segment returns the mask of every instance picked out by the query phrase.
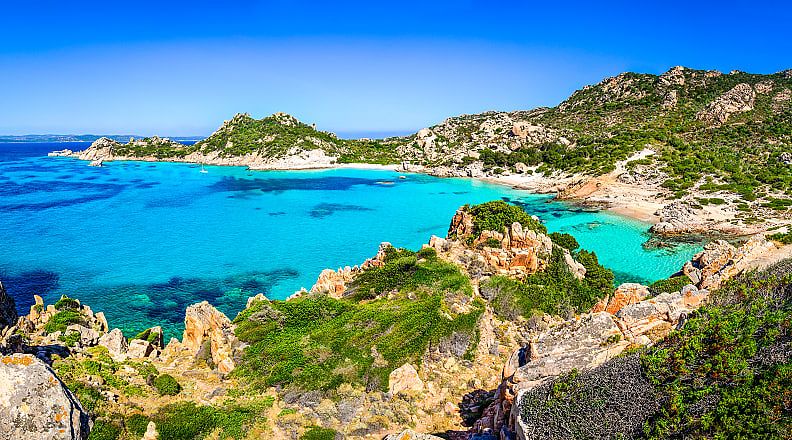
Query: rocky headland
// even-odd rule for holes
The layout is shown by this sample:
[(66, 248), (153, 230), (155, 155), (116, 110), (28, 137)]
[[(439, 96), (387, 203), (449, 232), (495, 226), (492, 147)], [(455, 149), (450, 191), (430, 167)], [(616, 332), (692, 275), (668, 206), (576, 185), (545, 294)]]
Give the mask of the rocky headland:
[[(542, 409), (533, 403), (549, 389), (553, 398), (563, 399), (566, 381), (606, 380), (614, 390), (659, 392), (641, 376), (638, 356), (677, 338), (699, 314), (698, 310), (724, 306), (723, 294), (749, 270), (773, 265), (778, 244), (759, 234), (738, 247), (722, 240), (710, 243), (672, 278), (647, 286), (627, 283), (613, 289), (613, 275), (569, 236), (548, 233), (540, 223), (519, 208), (498, 202), (460, 208), (453, 218), (446, 237), (434, 237), (417, 253), (383, 243), (376, 255), (359, 266), (323, 271), (310, 291), (299, 292), (286, 301), (271, 301), (261, 294), (249, 299), (245, 310), (232, 320), (205, 301), (186, 308), (182, 338), (164, 341), (162, 329), (153, 327), (131, 337), (110, 326), (103, 314), (69, 297), (46, 306), (39, 296), (26, 316), (17, 317), (12, 300), (0, 289), (0, 415), (5, 414), (0, 433), (10, 438), (89, 438), (113, 439), (224, 438), (407, 438), (502, 439), (543, 438), (533, 416)], [(590, 425), (610, 435), (637, 436), (645, 417), (612, 425)], [(757, 345), (783, 353), (788, 330), (766, 333)], [(776, 304), (789, 289), (787, 264), (772, 280)], [(666, 411), (661, 400), (647, 400), (640, 417)], [(787, 355), (765, 355), (766, 365), (789, 362)], [(576, 438), (560, 430), (554, 438)]]

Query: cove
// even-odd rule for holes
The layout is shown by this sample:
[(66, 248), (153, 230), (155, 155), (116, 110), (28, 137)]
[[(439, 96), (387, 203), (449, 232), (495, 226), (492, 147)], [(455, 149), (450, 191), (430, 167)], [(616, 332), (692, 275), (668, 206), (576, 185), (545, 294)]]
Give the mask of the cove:
[(47, 152), (61, 148), (83, 149), (89, 144), (0, 144), (0, 233), (4, 241), (0, 255), (0, 278), (14, 297), (21, 313), (26, 313), (36, 293), (52, 304), (62, 293), (76, 298), (105, 313), (111, 326), (120, 328), (130, 335), (152, 325), (163, 325), (168, 337), (179, 335), (186, 306), (206, 299), (231, 317), (244, 307), (246, 298), (261, 292), (274, 299), (283, 299), (302, 287), (309, 289), (322, 269), (358, 264), (374, 254), (382, 241), (417, 250), (432, 235), (444, 236), (452, 215), (459, 206), (500, 199), (519, 204), (544, 222), (550, 231), (573, 233), (583, 248), (595, 251), (603, 264), (616, 272), (617, 281), (649, 282), (669, 276), (701, 248), (697, 244), (682, 244), (670, 249), (645, 249), (648, 225), (606, 212), (587, 212), (543, 196), (470, 179), (444, 179), (428, 176), (375, 170), (349, 169), (251, 172), (239, 167), (206, 167), (208, 173), (200, 173), (198, 165), (136, 162), (111, 162), (98, 169), (75, 159), (46, 157)]

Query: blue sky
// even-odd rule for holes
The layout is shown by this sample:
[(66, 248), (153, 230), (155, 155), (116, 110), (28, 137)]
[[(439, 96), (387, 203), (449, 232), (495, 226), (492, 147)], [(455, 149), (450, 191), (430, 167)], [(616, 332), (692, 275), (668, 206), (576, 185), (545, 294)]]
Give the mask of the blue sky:
[(574, 90), (626, 70), (659, 73), (679, 64), (697, 68), (767, 73), (792, 68), (792, 7), (782, 2), (703, 2), (661, 1), (540, 3), (497, 1), (416, 2), (375, 2), (203, 1), (70, 2), (68, 1), (7, 2), (0, 9), (0, 134), (51, 133), (121, 133), (177, 135), (206, 135), (236, 112), (248, 112), (259, 118), (283, 110), (324, 129), (344, 133), (413, 131), (453, 115), (491, 110), (512, 110), (555, 105)]

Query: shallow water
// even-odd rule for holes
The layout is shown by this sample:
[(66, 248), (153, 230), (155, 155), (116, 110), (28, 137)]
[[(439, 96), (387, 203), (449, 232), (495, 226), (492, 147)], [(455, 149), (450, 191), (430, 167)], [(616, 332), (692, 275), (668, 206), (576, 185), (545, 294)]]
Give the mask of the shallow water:
[(478, 203), (500, 198), (523, 205), (527, 211), (540, 217), (550, 230), (573, 233), (583, 247), (597, 252), (601, 262), (616, 272), (618, 281), (652, 281), (672, 274), (700, 248), (696, 245), (681, 245), (671, 250), (643, 249), (648, 225), (604, 212), (585, 212), (547, 198), (469, 179), (443, 179), (411, 174), (402, 180), (395, 172), (350, 169), (314, 171), (250, 172), (238, 167), (208, 167), (205, 175), (193, 164), (112, 162), (101, 168), (90, 167), (84, 162), (67, 158), (47, 158), (45, 153), (60, 148), (82, 149), (87, 143), (66, 144), (0, 144), (0, 278), (16, 300), (20, 312), (27, 311), (36, 293), (52, 304), (62, 293), (77, 297), (97, 311), (104, 311), (111, 325), (131, 333), (152, 325), (161, 324), (171, 337), (180, 331), (186, 306), (205, 299), (232, 317), (244, 306), (246, 298), (261, 292), (272, 298), (285, 298), (303, 286), (309, 289), (322, 269), (358, 264), (374, 254), (381, 240), (417, 250), (432, 234), (444, 236), (455, 209), (466, 203)]

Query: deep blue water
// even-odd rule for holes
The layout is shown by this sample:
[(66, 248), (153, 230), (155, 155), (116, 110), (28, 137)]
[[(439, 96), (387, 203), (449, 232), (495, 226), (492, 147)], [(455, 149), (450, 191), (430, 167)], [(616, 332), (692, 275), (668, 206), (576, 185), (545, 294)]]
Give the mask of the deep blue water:
[(407, 180), (392, 172), (347, 169), (318, 171), (250, 172), (238, 167), (207, 167), (208, 175), (192, 164), (112, 162), (99, 169), (70, 158), (46, 158), (46, 152), (61, 148), (83, 149), (89, 144), (0, 144), (0, 277), (25, 314), (36, 293), (52, 304), (62, 293), (78, 298), (107, 315), (110, 324), (131, 333), (159, 323), (172, 335), (180, 331), (186, 306), (206, 299), (232, 317), (244, 306), (246, 298), (261, 292), (272, 298), (285, 298), (303, 286), (309, 289), (322, 269), (358, 264), (375, 253), (381, 240), (417, 250), (432, 234), (444, 236), (451, 217), (458, 206), (501, 198), (521, 205), (542, 219), (550, 230), (572, 233), (585, 248), (596, 251), (601, 261), (615, 271), (619, 280), (651, 281), (673, 274), (699, 247), (685, 244), (670, 250), (644, 250), (647, 225), (607, 213), (584, 212), (541, 196), (467, 179), (442, 179), (408, 173)]

